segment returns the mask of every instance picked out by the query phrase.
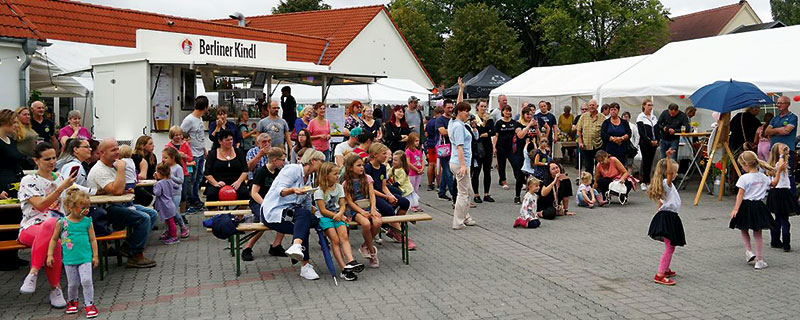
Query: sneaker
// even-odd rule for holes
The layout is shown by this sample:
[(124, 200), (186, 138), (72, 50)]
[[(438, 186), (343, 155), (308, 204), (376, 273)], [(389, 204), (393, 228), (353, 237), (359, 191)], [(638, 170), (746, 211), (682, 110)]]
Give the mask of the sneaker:
[(783, 250), (785, 252), (791, 252), (791, 248), (790, 244), (786, 243), (784, 243)]
[(675, 285), (675, 280), (667, 278), (666, 276), (661, 276), (655, 275), (654, 278), (654, 282), (660, 284), (670, 286)]
[[(315, 272), (314, 267), (311, 263), (307, 263), (301, 267), (300, 276), (308, 280), (315, 280), (319, 279), (319, 275)], [(293, 244), (292, 249), (294, 246)]]
[(670, 278), (676, 276), (676, 272), (672, 271), (671, 269), (667, 269), (665, 272), (665, 277)]
[(35, 274), (31, 274), (29, 273), (24, 280), (22, 285), (20, 288), (20, 293), (23, 294), (31, 294), (35, 292), (37, 281), (38, 276)]
[(407, 244), (408, 250), (412, 251), (416, 250), (417, 246), (414, 244), (412, 240), (408, 239), (407, 242)]
[(771, 248), (776, 248), (778, 249), (783, 248), (783, 244), (780, 242), (771, 242), (770, 245)]
[(475, 226), (477, 223), (474, 219), (470, 218), (468, 219), (463, 223), (467, 226)]
[(462, 224), (463, 225), (453, 227), (452, 229), (455, 230), (462, 230), (466, 228), (466, 225)]
[(374, 268), (378, 268), (379, 266), (379, 261), (377, 253), (377, 249), (376, 252), (369, 257), (369, 267)]
[(168, 231), (165, 230), (160, 236), (159, 239), (161, 241), (165, 241), (170, 238), (168, 234)]
[(475, 203), (471, 202), (470, 203), (470, 208), (475, 208), (477, 207)]
[(452, 199), (446, 195), (440, 195), (439, 194), (438, 199), (446, 201), (452, 201)]
[(78, 312), (79, 305), (78, 301), (68, 301), (67, 304), (65, 313), (68, 314), (73, 314)]
[(514, 221), (513, 226), (513, 228), (517, 228), (520, 227), (524, 228), (526, 225), (526, 221), (524, 218), (520, 217), (519, 217)]
[(348, 262), (344, 268), (344, 271), (349, 272), (359, 273), (363, 271), (365, 267), (362, 263), (360, 263), (355, 260)]
[(392, 239), (396, 242), (398, 243), (402, 242), (402, 238), (400, 234), (393, 229), (390, 229), (386, 232), (386, 236)]
[(368, 250), (365, 245), (362, 244), (362, 246), (360, 246), (359, 251), (364, 258), (369, 258), (370, 254)]
[(505, 190), (509, 190), (511, 188), (507, 185), (509, 184), (502, 184), (502, 188)]
[(290, 248), (285, 251), (285, 255), (286, 254), (293, 259), (298, 261), (302, 261), (304, 256), (303, 255), (303, 249), (302, 245), (298, 244), (293, 244)]
[(496, 201), (489, 195), (486, 195), (483, 197), (483, 201), (492, 203)]
[(341, 274), (341, 278), (345, 280), (346, 281), (354, 281), (358, 279), (357, 275), (356, 275), (352, 272), (343, 271)]
[(481, 198), (478, 196), (474, 196), (473, 201), (475, 203), (481, 203), (483, 202)]
[(244, 261), (253, 261), (254, 259), (252, 253), (252, 248), (244, 248), (241, 253), (241, 259)]
[(92, 305), (85, 307), (85, 313), (87, 318), (92, 318), (97, 317), (99, 313), (98, 312), (97, 308), (95, 305)]
[(432, 191), (436, 189), (436, 188), (433, 184), (429, 184), (428, 187), (428, 191)]
[(647, 184), (643, 183), (641, 183), (640, 186), (641, 191), (647, 191), (648, 187)]
[(188, 227), (185, 228), (181, 230), (180, 238), (183, 239), (189, 238), (190, 234), (190, 231)]
[(757, 256), (754, 254), (750, 251), (746, 251), (746, 262), (749, 263), (753, 262)]
[(171, 245), (175, 244), (180, 243), (180, 239), (177, 237), (171, 237), (173, 238), (169, 238), (163, 241), (163, 244), (167, 245)]
[(52, 307), (57, 308), (62, 308), (66, 307), (66, 302), (63, 295), (61, 288), (54, 288), (50, 293), (50, 302)]
[(128, 258), (126, 265), (126, 267), (133, 268), (151, 268), (156, 266), (156, 261), (147, 258), (142, 254), (135, 254)]
[(521, 204), (521, 201), (520, 196), (519, 198), (518, 196), (514, 198), (514, 203), (517, 204)]
[(754, 270), (760, 270), (768, 267), (767, 263), (762, 260), (759, 260), (755, 262)]
[(282, 246), (280, 243), (279, 245), (275, 246), (270, 245), (270, 250), (269, 248), (268, 254), (271, 256), (286, 257), (288, 256), (285, 251), (286, 251)]

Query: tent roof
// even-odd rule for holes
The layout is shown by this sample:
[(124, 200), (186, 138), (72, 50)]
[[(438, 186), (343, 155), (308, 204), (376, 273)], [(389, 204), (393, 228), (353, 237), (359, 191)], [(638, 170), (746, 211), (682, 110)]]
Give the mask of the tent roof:
[(498, 96), (502, 94), (509, 96), (530, 96), (534, 97), (555, 96), (562, 96), (567, 95), (572, 96), (593, 95), (599, 87), (621, 73), (645, 59), (647, 55), (577, 64), (532, 68), (490, 92), (490, 96)]
[(689, 95), (699, 88), (718, 80), (727, 80), (731, 79), (753, 83), (765, 92), (783, 92), (800, 91), (800, 73), (790, 65), (796, 60), (796, 54), (800, 49), (800, 45), (790, 39), (800, 38), (800, 25), (781, 28), (712, 37), (687, 41), (670, 43), (598, 89), (599, 97)]
[[(470, 77), (465, 83), (465, 97), (488, 97), (490, 91), (502, 85), (511, 79), (511, 77), (498, 70), (495, 66), (489, 65), (473, 77)], [(446, 97), (455, 97), (458, 93), (458, 84), (445, 90), (444, 95)], [(463, 78), (467, 79), (468, 74)]]
[[(326, 100), (327, 104), (348, 104), (354, 100), (358, 100), (364, 103), (374, 104), (382, 104), (399, 105), (406, 104), (409, 97), (413, 95), (417, 97), (423, 103), (428, 101), (429, 91), (412, 80), (404, 79), (379, 79), (376, 83), (365, 85), (335, 85), (330, 87)], [(321, 100), (321, 88), (317, 86), (313, 86), (300, 84), (287, 84), (292, 90), (292, 95), (299, 104), (312, 104)]]

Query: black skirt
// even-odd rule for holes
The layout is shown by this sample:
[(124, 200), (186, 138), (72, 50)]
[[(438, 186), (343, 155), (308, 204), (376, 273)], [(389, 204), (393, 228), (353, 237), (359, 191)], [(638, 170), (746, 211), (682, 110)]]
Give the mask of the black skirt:
[(729, 228), (734, 229), (734, 228), (742, 230), (757, 230), (768, 229), (773, 226), (775, 222), (766, 205), (762, 201), (750, 200), (743, 200), (738, 212), (734, 218), (730, 220)]
[(791, 193), (790, 189), (786, 188), (771, 188), (767, 196), (767, 207), (771, 213), (784, 216), (793, 216), (797, 214), (797, 207), (795, 197)]
[(664, 237), (670, 240), (670, 244), (676, 246), (683, 246), (686, 244), (684, 231), (681, 219), (677, 213), (669, 211), (663, 211), (663, 210), (656, 213), (656, 214), (652, 219), (649, 228), (648, 234), (653, 240), (664, 241)]

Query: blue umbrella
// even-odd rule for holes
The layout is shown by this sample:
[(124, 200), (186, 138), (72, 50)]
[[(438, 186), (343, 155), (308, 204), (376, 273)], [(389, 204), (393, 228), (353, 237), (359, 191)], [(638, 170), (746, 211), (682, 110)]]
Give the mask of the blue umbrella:
[(338, 286), (338, 283), (336, 274), (335, 265), (331, 256), (329, 248), (325, 237), (321, 228), (318, 226), (314, 229), (316, 229), (319, 239), (319, 243), (321, 247), (324, 259), (326, 263), (328, 270), (334, 281), (336, 286)]
[(727, 81), (717, 81), (713, 83), (702, 87), (692, 94), (690, 98), (694, 106), (722, 113), (725, 113), (749, 107), (756, 106), (765, 105), (774, 103), (772, 99), (752, 83), (731, 80)]

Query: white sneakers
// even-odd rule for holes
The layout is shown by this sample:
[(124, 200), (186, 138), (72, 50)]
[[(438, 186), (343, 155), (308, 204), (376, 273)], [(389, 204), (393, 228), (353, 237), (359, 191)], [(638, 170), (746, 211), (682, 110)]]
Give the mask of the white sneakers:
[(50, 302), (52, 307), (57, 308), (62, 308), (66, 307), (66, 302), (63, 296), (63, 294), (60, 288), (54, 288), (50, 293)]
[(647, 184), (643, 183), (641, 183), (640, 186), (641, 191), (647, 191), (648, 187)]
[(756, 256), (756, 255), (752, 253), (752, 252), (748, 250), (745, 254), (746, 256), (746, 262), (749, 263), (753, 262), (755, 260)]
[(763, 260), (759, 260), (755, 262), (754, 270), (760, 270), (768, 267), (768, 265)]
[[(314, 267), (311, 263), (307, 263), (301, 267), (300, 276), (308, 280), (315, 280), (319, 279), (319, 275), (315, 272)], [(287, 250), (287, 254), (289, 254), (288, 251), (290, 250)]]
[(28, 274), (24, 280), (22, 285), (20, 288), (20, 293), (23, 294), (31, 294), (35, 292), (37, 281), (37, 275), (35, 274)]
[(304, 256), (303, 253), (303, 248), (301, 244), (295, 244), (297, 243), (291, 245), (285, 252), (289, 257), (297, 261), (303, 261)]

